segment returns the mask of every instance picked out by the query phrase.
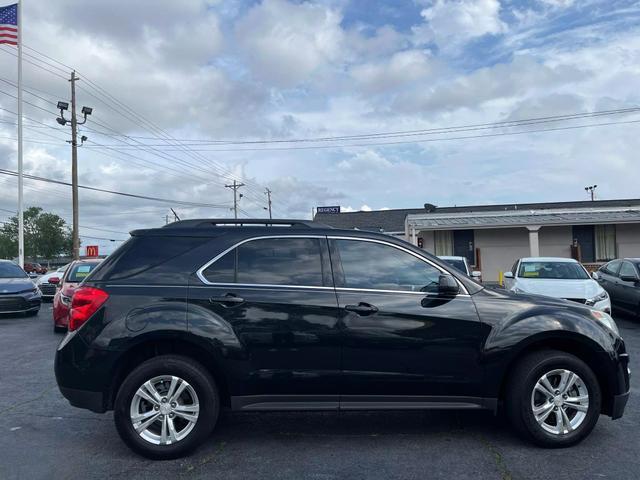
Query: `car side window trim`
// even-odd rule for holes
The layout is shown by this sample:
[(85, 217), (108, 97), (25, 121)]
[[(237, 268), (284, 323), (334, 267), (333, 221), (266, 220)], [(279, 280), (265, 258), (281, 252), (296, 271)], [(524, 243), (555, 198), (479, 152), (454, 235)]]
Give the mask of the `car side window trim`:
[[(386, 245), (409, 254), (440, 271), (440, 272), (448, 275), (452, 275), (458, 284), (461, 292), (457, 295), (469, 295), (469, 294), (465, 286), (453, 275), (445, 269), (414, 252), (409, 249), (400, 246), (393, 243), (382, 240), (361, 237), (341, 236), (335, 236), (329, 235), (326, 237), (330, 240), (348, 240), (361, 241)], [(426, 295), (430, 292), (417, 292), (409, 290), (388, 290), (361, 288), (356, 288), (337, 286), (335, 290), (354, 291), (377, 292), (413, 293), (416, 294)], [(330, 242), (330, 251), (333, 256), (336, 249), (332, 247), (332, 242)], [(338, 259), (340, 267), (342, 270), (342, 266), (339, 257)], [(439, 295), (436, 293), (431, 293), (431, 295)]]
[[(323, 235), (267, 235), (247, 238), (242, 240), (227, 248), (207, 262), (196, 271), (196, 275), (203, 284), (211, 286), (248, 287), (281, 288), (312, 289), (327, 290), (325, 289), (333, 290), (334, 286), (304, 285), (271, 284), (255, 283), (214, 282), (209, 281), (204, 274), (205, 270), (227, 254), (242, 245), (253, 241), (273, 239), (288, 239), (292, 238), (301, 239), (317, 239), (326, 241), (327, 237)], [(323, 282), (330, 276), (325, 273), (327, 260), (324, 254), (324, 249), (321, 244), (320, 254), (322, 263), (322, 268)]]

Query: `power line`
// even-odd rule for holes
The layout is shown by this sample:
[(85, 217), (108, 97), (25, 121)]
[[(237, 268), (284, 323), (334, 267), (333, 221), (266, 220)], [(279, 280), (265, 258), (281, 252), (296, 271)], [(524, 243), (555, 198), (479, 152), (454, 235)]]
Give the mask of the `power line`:
[[(153, 197), (104, 189), (82, 185), (78, 186), (82, 189), (123, 196), (134, 198), (161, 202), (171, 204), (177, 204), (194, 207), (219, 208), (228, 208), (228, 205), (200, 203), (196, 202), (189, 202), (172, 199)], [(24, 177), (29, 179), (62, 185), (71, 186), (70, 183), (52, 179), (31, 175), (24, 175)], [(0, 169), (0, 174), (13, 176), (17, 176), (19, 173), (10, 170)]]
[[(529, 118), (510, 121), (502, 121), (478, 124), (471, 124), (427, 129), (377, 133), (370, 133), (342, 136), (306, 138), (259, 140), (225, 140), (185, 139), (179, 140), (182, 145), (188, 144), (197, 146), (214, 145), (241, 145), (299, 143), (328, 142), (333, 141), (362, 140), (378, 138), (392, 138), (442, 134), (491, 129), (500, 127), (507, 128), (573, 120), (578, 119), (604, 116), (636, 113), (640, 112), (640, 107), (631, 107), (623, 109), (608, 110)], [(174, 146), (177, 144), (153, 144), (145, 143), (144, 146)], [(131, 136), (129, 138), (154, 139), (150, 137), (138, 137)]]
[(307, 146), (297, 147), (280, 147), (258, 148), (234, 149), (200, 149), (194, 151), (225, 152), (252, 151), (276, 151), (299, 150), (330, 149), (337, 149), (363, 147), (426, 143), (445, 141), (473, 139), (505, 136), (558, 131), (605, 126), (640, 123), (640, 120), (633, 120), (629, 121), (608, 122), (570, 126), (541, 129), (526, 130), (513, 132), (501, 132), (489, 134), (436, 138), (387, 142), (362, 143), (333, 145)]

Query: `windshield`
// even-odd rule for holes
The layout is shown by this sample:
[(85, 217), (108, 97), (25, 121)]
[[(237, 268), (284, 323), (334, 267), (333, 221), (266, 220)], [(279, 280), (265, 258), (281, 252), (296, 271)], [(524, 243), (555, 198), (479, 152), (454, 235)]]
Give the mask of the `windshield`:
[(67, 282), (78, 283), (83, 281), (89, 274), (99, 263), (82, 263), (74, 266), (67, 276), (66, 280)]
[(518, 276), (522, 278), (539, 279), (579, 279), (581, 280), (590, 278), (582, 266), (578, 263), (566, 262), (522, 262), (519, 269)]
[(445, 263), (446, 263), (455, 268), (466, 275), (467, 274), (468, 274), (464, 261), (459, 259), (443, 259)]
[(0, 278), (24, 278), (28, 276), (18, 265), (11, 263), (0, 262)]

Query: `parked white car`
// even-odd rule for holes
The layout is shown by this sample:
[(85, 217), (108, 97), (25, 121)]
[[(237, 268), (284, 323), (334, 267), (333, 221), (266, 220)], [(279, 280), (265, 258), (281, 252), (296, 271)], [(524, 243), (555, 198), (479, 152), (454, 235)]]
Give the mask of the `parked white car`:
[(439, 256), (438, 258), (470, 277), (480, 282), (482, 281), (482, 275), (480, 271), (472, 271), (469, 265), (466, 257), (462, 256)]
[(536, 294), (569, 300), (584, 304), (607, 313), (611, 313), (611, 303), (607, 292), (594, 280), (580, 263), (573, 259), (554, 257), (530, 257), (517, 260), (511, 271), (504, 274), (505, 288), (516, 293)]
[[(41, 276), (36, 280), (36, 285), (42, 293), (42, 297), (48, 299), (52, 299), (55, 295), (57, 287), (65, 272), (69, 264), (67, 264), (55, 270)], [(56, 277), (58, 280), (53, 282), (49, 282), (52, 277), (55, 281)]]

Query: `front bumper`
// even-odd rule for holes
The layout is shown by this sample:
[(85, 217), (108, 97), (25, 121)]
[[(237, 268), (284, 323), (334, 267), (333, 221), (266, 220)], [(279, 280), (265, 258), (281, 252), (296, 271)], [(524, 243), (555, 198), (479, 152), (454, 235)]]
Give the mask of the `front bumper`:
[(60, 391), (62, 394), (69, 402), (72, 406), (90, 410), (97, 413), (103, 413), (106, 411), (103, 393), (91, 391), (69, 388), (59, 386)]
[(609, 405), (606, 412), (612, 419), (616, 419), (622, 417), (631, 391), (630, 382), (629, 355), (626, 351), (624, 342), (620, 339), (616, 347), (615, 362), (615, 369), (611, 371), (609, 376), (611, 397), (610, 395), (609, 400), (604, 403)]
[(613, 399), (611, 416), (614, 420), (622, 417), (630, 394), (629, 390), (628, 392), (619, 395), (615, 395)]
[(57, 289), (57, 285), (53, 284), (45, 283), (43, 283), (37, 286), (41, 289), (40, 290), (43, 298), (52, 298), (55, 296)]
[(36, 311), (40, 308), (42, 300), (40, 294), (23, 294), (21, 295), (4, 295), (0, 296), (0, 314), (6, 314), (23, 313), (32, 311)]

